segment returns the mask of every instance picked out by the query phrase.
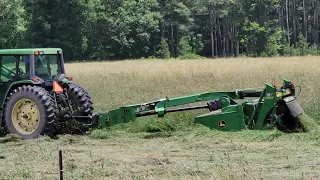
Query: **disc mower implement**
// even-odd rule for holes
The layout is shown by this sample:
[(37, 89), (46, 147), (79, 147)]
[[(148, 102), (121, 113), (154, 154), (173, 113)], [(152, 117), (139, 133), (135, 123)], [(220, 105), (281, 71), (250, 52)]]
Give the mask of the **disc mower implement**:
[[(263, 89), (245, 89), (222, 92), (212, 92), (168, 99), (162, 99), (157, 101), (123, 107), (101, 114), (98, 119), (98, 128), (102, 128), (132, 121), (139, 117), (155, 115), (162, 117), (168, 113), (202, 109), (206, 109), (210, 112), (206, 114), (200, 115), (194, 118), (194, 124), (201, 124), (210, 128), (226, 131), (235, 131), (245, 129), (266, 129), (273, 128), (276, 126), (286, 127), (290, 124), (289, 130), (293, 130), (297, 124), (295, 118), (304, 112), (295, 99), (295, 86), (288, 80), (284, 80), (283, 85), (277, 88), (277, 87), (267, 83)], [(179, 106), (203, 101), (207, 101), (207, 104), (195, 106), (178, 107)]]

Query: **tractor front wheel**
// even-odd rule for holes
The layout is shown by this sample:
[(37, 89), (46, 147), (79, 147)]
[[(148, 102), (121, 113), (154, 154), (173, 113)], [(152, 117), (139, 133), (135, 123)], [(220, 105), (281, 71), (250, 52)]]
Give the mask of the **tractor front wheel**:
[(7, 99), (5, 107), (4, 118), (5, 126), (9, 134), (15, 134), (21, 137), (21, 139), (32, 139), (37, 138), (41, 135), (46, 135), (53, 136), (56, 128), (55, 127), (57, 108), (51, 95), (44, 89), (40, 87), (34, 86), (23, 86), (14, 90)]

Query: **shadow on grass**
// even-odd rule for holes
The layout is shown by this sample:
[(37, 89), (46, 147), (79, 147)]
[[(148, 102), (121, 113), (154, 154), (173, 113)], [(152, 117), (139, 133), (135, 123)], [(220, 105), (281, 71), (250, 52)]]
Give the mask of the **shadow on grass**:
[(9, 134), (9, 135), (4, 136), (0, 138), (0, 143), (17, 142), (21, 141), (21, 140), (19, 136)]

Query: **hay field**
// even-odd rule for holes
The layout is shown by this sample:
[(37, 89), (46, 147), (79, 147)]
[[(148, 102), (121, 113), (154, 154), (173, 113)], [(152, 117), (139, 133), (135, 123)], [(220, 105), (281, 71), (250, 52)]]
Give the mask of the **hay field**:
[[(143, 118), (132, 123), (113, 128), (108, 131), (95, 131), (87, 136), (63, 136), (56, 140), (45, 138), (27, 141), (19, 141), (9, 136), (1, 139), (0, 148), (0, 179), (58, 179), (58, 150), (62, 149), (64, 154), (65, 179), (316, 179), (320, 179), (319, 142), (320, 137), (317, 133), (309, 134), (286, 134), (276, 131), (265, 131), (219, 132), (191, 125), (193, 116), (203, 111), (170, 114), (163, 119)], [(167, 97), (172, 97), (210, 91), (230, 90), (244, 88), (264, 87), (264, 83), (270, 82), (273, 78), (280, 84), (284, 78), (292, 80), (296, 85), (302, 87), (302, 91), (298, 98), (299, 102), (309, 116), (320, 122), (319, 110), (320, 76), (320, 57), (291, 57), (289, 58), (230, 59), (208, 60), (157, 60), (70, 64), (65, 65), (69, 76), (73, 77), (74, 81), (86, 89), (91, 95), (97, 111), (102, 112), (125, 105), (145, 102)], [(148, 134), (149, 129), (159, 129), (164, 131)]]

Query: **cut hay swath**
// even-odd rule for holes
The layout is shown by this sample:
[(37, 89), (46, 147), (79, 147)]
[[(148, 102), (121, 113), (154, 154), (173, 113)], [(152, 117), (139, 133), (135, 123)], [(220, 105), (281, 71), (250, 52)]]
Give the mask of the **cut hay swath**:
[(314, 119), (310, 117), (305, 113), (302, 114), (297, 117), (298, 120), (301, 125), (301, 129), (300, 130), (304, 132), (310, 132), (314, 133), (315, 132), (319, 132), (320, 128), (320, 126), (316, 123)]

